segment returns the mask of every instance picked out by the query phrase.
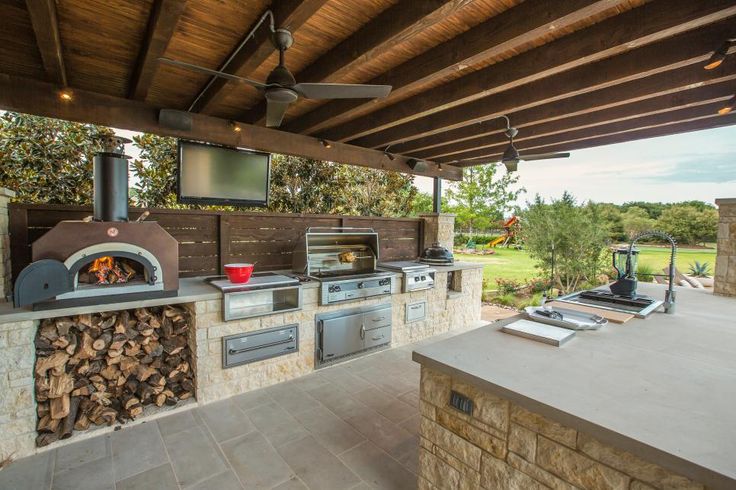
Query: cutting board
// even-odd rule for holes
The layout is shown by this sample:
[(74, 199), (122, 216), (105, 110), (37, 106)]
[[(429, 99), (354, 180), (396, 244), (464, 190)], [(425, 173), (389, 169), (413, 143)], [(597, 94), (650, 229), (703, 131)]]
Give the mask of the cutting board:
[(624, 323), (636, 317), (632, 314), (618, 312), (594, 307), (590, 306), (570, 303), (555, 301), (545, 303), (545, 306), (564, 308), (599, 315), (614, 323)]

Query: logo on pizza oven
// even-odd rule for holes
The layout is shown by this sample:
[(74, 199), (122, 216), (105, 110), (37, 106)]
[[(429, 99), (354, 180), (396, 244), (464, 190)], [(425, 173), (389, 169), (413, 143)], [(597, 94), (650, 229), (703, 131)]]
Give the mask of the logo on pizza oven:
[(119, 232), (118, 228), (114, 227), (111, 227), (107, 229), (107, 235), (112, 238), (112, 237), (116, 237), (119, 233)]

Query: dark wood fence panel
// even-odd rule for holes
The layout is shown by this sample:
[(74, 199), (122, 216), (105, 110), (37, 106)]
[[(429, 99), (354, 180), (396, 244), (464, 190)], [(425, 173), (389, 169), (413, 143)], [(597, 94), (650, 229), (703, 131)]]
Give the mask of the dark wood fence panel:
[[(299, 239), (308, 227), (355, 227), (376, 229), (380, 238), (382, 261), (416, 258), (423, 248), (423, 223), (422, 219), (341, 216), (333, 215), (307, 215), (266, 213), (216, 212), (191, 210), (152, 209), (148, 220), (155, 220), (179, 242), (179, 260), (180, 276), (185, 277), (222, 274), (222, 265), (231, 262), (255, 262), (259, 270), (290, 269), (292, 262), (292, 252)], [(59, 222), (65, 220), (79, 220), (91, 215), (91, 208), (78, 206), (36, 205), (11, 204), (10, 212), (11, 256), (13, 279), (31, 260), (31, 244)], [(130, 208), (130, 218), (135, 219), (142, 213), (142, 209)]]

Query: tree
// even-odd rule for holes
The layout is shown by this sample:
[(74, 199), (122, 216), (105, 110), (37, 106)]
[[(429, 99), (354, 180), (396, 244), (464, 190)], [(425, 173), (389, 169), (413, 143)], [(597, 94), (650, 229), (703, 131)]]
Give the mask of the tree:
[(176, 207), (177, 142), (175, 138), (161, 136), (150, 134), (142, 134), (133, 137), (134, 144), (140, 151), (140, 159), (135, 159), (131, 164), (132, 173), (138, 178), (133, 193), (136, 204), (146, 207)]
[(650, 218), (648, 212), (644, 209), (637, 206), (633, 206), (628, 208), (625, 212), (621, 214), (621, 220), (624, 233), (627, 239), (635, 235), (644, 231), (654, 229), (656, 223), (654, 219)]
[(564, 193), (561, 199), (555, 200), (548, 204), (537, 195), (533, 203), (528, 203), (528, 208), (522, 215), (521, 238), (531, 257), (537, 261), (537, 266), (547, 278), (551, 276), (554, 253), (554, 286), (563, 291), (573, 291), (586, 282), (593, 282), (605, 268), (607, 263), (606, 257), (607, 231), (595, 206), (590, 204), (578, 206), (570, 194)]
[(673, 236), (678, 242), (686, 244), (695, 244), (714, 240), (716, 236), (718, 223), (718, 213), (713, 207), (706, 207), (701, 210), (688, 204), (679, 204), (666, 208), (657, 221), (657, 227)]
[(513, 189), (514, 184), (518, 183), (518, 175), (507, 173), (496, 179), (497, 165), (484, 165), (465, 168), (463, 172), (463, 181), (453, 185), (447, 190), (447, 197), (452, 203), (451, 209), (456, 215), (456, 228), (467, 231), (471, 233), (475, 230), (482, 230), (503, 219), (504, 213), (513, 208), (513, 203), (524, 190), (523, 188)]
[(621, 210), (617, 205), (609, 203), (591, 203), (591, 206), (595, 207), (596, 210), (608, 232), (609, 238), (612, 241), (623, 241), (627, 239), (624, 229)]
[(93, 156), (98, 147), (98, 136), (113, 134), (109, 128), (5, 111), (0, 117), (0, 185), (16, 192), (18, 202), (90, 205), (93, 198)]

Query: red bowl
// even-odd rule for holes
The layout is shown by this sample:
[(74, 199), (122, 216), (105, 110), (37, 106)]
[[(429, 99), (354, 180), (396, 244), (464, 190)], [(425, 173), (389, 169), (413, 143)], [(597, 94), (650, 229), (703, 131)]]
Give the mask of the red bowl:
[(254, 264), (246, 263), (235, 263), (223, 265), (225, 272), (231, 282), (240, 284), (248, 282), (254, 269)]

